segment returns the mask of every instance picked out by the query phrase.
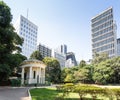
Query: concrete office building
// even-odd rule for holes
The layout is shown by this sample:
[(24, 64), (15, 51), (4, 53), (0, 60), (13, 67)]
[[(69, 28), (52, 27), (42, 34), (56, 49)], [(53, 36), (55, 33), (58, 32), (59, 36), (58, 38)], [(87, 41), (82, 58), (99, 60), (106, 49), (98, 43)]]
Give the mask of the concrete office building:
[(110, 58), (116, 56), (117, 50), (116, 32), (116, 26), (113, 16), (113, 8), (111, 7), (102, 12), (97, 15), (91, 19), (91, 26), (92, 30), (91, 28), (92, 34), (92, 54), (94, 57), (94, 53), (103, 53), (103, 52), (108, 54)]
[(39, 50), (43, 58), (46, 57), (51, 57), (52, 49), (51, 49), (48, 47), (44, 45), (40, 44), (37, 46), (37, 50)]
[(120, 38), (118, 38), (117, 41), (117, 56), (120, 56)]
[(26, 56), (28, 59), (30, 56), (32, 52), (33, 54), (33, 51), (37, 50), (37, 41), (38, 27), (33, 23), (29, 20), (21, 15), (14, 26), (16, 30), (17, 34), (20, 34), (18, 35), (24, 39), (23, 45), (21, 46), (22, 52), (22, 54)]

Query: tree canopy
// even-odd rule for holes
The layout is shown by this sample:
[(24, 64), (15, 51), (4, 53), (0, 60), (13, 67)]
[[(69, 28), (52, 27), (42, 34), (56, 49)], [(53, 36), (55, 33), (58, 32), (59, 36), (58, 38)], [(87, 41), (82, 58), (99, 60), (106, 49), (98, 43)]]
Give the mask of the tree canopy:
[(59, 83), (61, 80), (61, 70), (60, 65), (57, 59), (48, 57), (45, 57), (43, 60), (43, 62), (47, 65), (46, 70), (46, 80), (54, 83)]
[(83, 60), (81, 60), (79, 66), (80, 67), (82, 67), (86, 66), (86, 62)]
[(30, 59), (44, 60), (43, 59), (43, 58), (40, 52), (41, 51), (35, 51), (31, 54)]
[(101, 84), (116, 83), (120, 83), (120, 72), (119, 74), (120, 70), (120, 57), (114, 57), (110, 59), (106, 59), (106, 55), (105, 57), (104, 55), (102, 59), (102, 55), (99, 57), (103, 60), (99, 60), (99, 61), (95, 63), (94, 61), (94, 66), (93, 79), (94, 81), (100, 83)]
[[(79, 66), (68, 68), (64, 68), (62, 71), (62, 76), (61, 74), (62, 78), (61, 76), (63, 82), (79, 82), (90, 83), (105, 84), (119, 84), (120, 82), (120, 57), (115, 57), (108, 59), (108, 56), (107, 55), (103, 53), (104, 54), (98, 54), (93, 60), (92, 64), (86, 64), (85, 66), (84, 63), (81, 64), (81, 67)], [(83, 62), (84, 62), (85, 61), (80, 61)], [(83, 64), (84, 66), (83, 68)]]
[(107, 53), (95, 53), (92, 61), (92, 64), (97, 64), (108, 59), (109, 58)]
[[(11, 23), (12, 19), (12, 14), (11, 16), (10, 8), (2, 1), (0, 1), (0, 78), (1, 82), (3, 80), (7, 80), (9, 76), (9, 74), (10, 76), (12, 72), (15, 67), (19, 67), (18, 66), (22, 59), (20, 61), (20, 57), (19, 59), (20, 56), (23, 57), (21, 54), (19, 54), (21, 51), (20, 45), (22, 45), (23, 41), (23, 39), (17, 35), (13, 26)], [(18, 52), (19, 56), (19, 57), (16, 57)], [(16, 54), (13, 54), (13, 52), (16, 52)]]
[(12, 14), (11, 16), (10, 8), (2, 1), (0, 1), (0, 26), (6, 28), (4, 27), (9, 27), (10, 23), (12, 19)]

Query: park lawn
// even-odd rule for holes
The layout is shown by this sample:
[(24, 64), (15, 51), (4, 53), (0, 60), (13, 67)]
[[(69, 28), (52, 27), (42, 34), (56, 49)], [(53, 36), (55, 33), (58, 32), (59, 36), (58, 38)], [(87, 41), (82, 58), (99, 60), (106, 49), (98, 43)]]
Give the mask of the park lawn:
[[(61, 97), (62, 96), (62, 92), (56, 91), (56, 88), (34, 88), (36, 89), (31, 89), (30, 91), (32, 99), (33, 100), (63, 100), (58, 98), (56, 97)], [(79, 95), (76, 93), (70, 93), (64, 100), (79, 100)], [(89, 96), (91, 95), (88, 95), (82, 100), (91, 100), (93, 99)], [(107, 98), (99, 97), (99, 98), (95, 100), (109, 100)]]
[(58, 96), (60, 93), (58, 91), (57, 92), (55, 88), (34, 88), (36, 89), (31, 89), (30, 91), (32, 99), (33, 100), (54, 100), (56, 96)]

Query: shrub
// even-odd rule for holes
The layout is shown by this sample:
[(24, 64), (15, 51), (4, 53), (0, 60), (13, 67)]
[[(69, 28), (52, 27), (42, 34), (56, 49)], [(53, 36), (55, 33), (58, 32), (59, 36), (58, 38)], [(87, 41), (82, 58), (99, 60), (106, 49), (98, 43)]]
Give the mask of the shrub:
[(21, 84), (21, 80), (19, 79), (11, 79), (10, 82), (11, 82), (11, 86), (20, 86)]
[(120, 88), (115, 88), (111, 89), (116, 98), (116, 100), (120, 100)]
[(75, 84), (68, 83), (68, 84), (57, 86), (56, 87), (58, 91), (62, 91), (63, 93), (62, 97), (63, 95), (63, 97), (67, 96), (70, 92), (78, 93), (80, 98), (80, 100), (83, 100), (83, 97), (87, 95), (87, 94), (91, 95), (92, 99), (95, 100), (96, 100), (98, 96), (103, 96), (101, 97), (106, 96), (108, 98), (110, 99), (108, 100), (114, 100), (114, 99), (116, 96), (116, 100), (120, 100), (120, 88), (115, 88), (111, 89), (107, 88), (103, 88), (91, 85), (81, 84), (73, 85)]
[(63, 89), (63, 85), (58, 85), (60, 86), (56, 86), (57, 91), (62, 91)]
[(103, 88), (98, 87), (89, 85), (81, 84), (74, 86), (73, 91), (74, 92), (78, 93), (80, 97), (80, 100), (81, 100), (84, 98), (82, 97), (88, 94), (90, 94), (94, 100), (95, 99), (96, 99), (98, 95), (103, 95), (105, 93), (105, 89)]
[(48, 86), (52, 85), (51, 84), (51, 82), (47, 81), (45, 81), (45, 85)]
[(83, 95), (84, 97), (87, 93), (88, 85), (82, 84), (78, 84), (80, 85), (75, 85), (73, 89), (73, 92), (78, 93), (80, 97), (80, 100), (84, 99), (83, 98)]
[(104, 88), (105, 90), (105, 94), (103, 95), (109, 98), (109, 100), (113, 100), (114, 99), (114, 95), (112, 90), (108, 88)]
[(64, 90), (70, 92), (71, 92), (74, 86), (74, 84), (72, 83), (68, 83), (64, 85), (63, 86)]
[(65, 99), (61, 96), (57, 96), (59, 97), (55, 97), (55, 100), (63, 100)]
[(97, 98), (98, 95), (104, 95), (106, 91), (104, 90), (106, 89), (94, 86), (89, 86), (87, 90), (87, 93), (91, 95), (93, 99), (93, 100)]

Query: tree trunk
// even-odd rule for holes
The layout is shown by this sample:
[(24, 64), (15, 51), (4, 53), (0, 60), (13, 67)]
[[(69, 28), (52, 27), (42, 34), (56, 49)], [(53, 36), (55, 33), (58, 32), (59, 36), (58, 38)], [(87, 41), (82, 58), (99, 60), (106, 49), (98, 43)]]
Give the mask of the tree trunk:
[(80, 100), (83, 100), (82, 95), (79, 94), (80, 98)]

